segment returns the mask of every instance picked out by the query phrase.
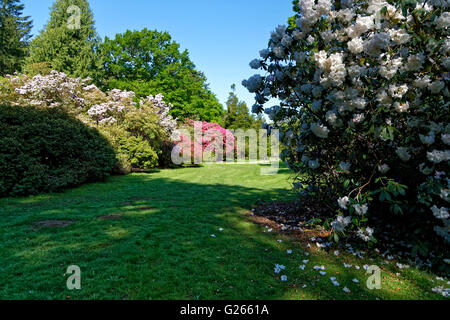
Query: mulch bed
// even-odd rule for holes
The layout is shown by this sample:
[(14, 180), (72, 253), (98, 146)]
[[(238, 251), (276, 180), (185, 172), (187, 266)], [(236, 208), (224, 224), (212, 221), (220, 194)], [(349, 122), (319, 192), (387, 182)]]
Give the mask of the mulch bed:
[[(249, 214), (250, 220), (259, 225), (266, 228), (266, 233), (270, 228), (274, 232), (291, 236), (294, 239), (300, 240), (299, 244), (303, 247), (313, 244), (314, 242), (325, 243), (329, 242), (330, 233), (322, 228), (321, 224), (332, 215), (328, 209), (321, 207), (317, 204), (304, 204), (297, 201), (291, 202), (273, 202), (255, 206)], [(382, 253), (385, 258), (391, 256), (398, 260), (408, 261), (413, 264), (416, 257), (412, 256), (411, 251), (413, 246), (400, 235), (397, 234), (395, 225), (385, 225), (374, 216), (369, 223), (375, 227), (375, 230), (383, 230), (382, 232), (375, 234), (378, 241), (373, 250), (378, 247), (377, 252)], [(341, 240), (344, 240), (332, 246), (338, 248), (344, 248), (347, 244), (363, 250), (367, 250), (367, 246), (354, 236)], [(430, 264), (434, 253), (432, 252), (428, 256), (416, 261), (426, 265)], [(315, 219), (317, 223), (312, 223)], [(321, 222), (317, 221), (319, 218)]]
[(250, 216), (252, 221), (257, 224), (282, 234), (287, 234), (306, 243), (312, 238), (315, 238), (324, 242), (328, 241), (329, 232), (320, 228), (317, 228), (317, 225), (309, 225), (309, 223), (315, 219), (323, 219), (325, 209), (321, 208), (315, 208), (311, 205), (303, 205), (296, 201), (293, 202), (275, 202), (267, 203), (253, 208)]

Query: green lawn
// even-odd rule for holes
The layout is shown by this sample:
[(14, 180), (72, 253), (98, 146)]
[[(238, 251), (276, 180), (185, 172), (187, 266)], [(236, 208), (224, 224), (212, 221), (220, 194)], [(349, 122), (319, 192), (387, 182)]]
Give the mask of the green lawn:
[[(136, 174), (110, 178), (107, 182), (88, 185), (64, 193), (17, 199), (0, 199), (0, 284), (0, 299), (85, 299), (376, 299), (440, 299), (439, 295), (432, 293), (431, 288), (444, 283), (430, 282), (435, 276), (412, 269), (399, 270), (394, 263), (382, 266), (382, 290), (369, 291), (365, 285), (367, 277), (362, 265), (378, 263), (377, 258), (364, 260), (342, 253), (337, 257), (320, 250), (311, 250), (308, 258), (301, 244), (277, 234), (264, 232), (264, 227), (251, 223), (247, 214), (251, 206), (263, 201), (293, 197), (289, 191), (289, 171), (283, 168), (280, 174), (272, 176), (260, 176), (260, 165), (234, 166), (213, 165), (197, 168), (158, 171), (150, 174)], [(82, 273), (82, 290), (70, 292), (66, 287), (65, 269), (72, 264), (80, 266)], [(47, 220), (72, 220), (72, 225), (56, 228), (41, 227), (38, 223)], [(312, 268), (316, 265), (326, 267), (327, 274), (322, 276)], [(287, 269), (278, 275), (274, 273), (275, 264), (285, 265)], [(360, 270), (344, 267), (343, 261), (361, 266)], [(305, 270), (298, 269), (304, 259), (310, 260)], [(335, 288), (330, 280), (333, 275), (341, 285)], [(288, 275), (287, 283), (280, 280), (280, 275)], [(352, 293), (343, 292), (345, 285)], [(356, 277), (360, 283), (351, 282)], [(293, 250), (292, 254), (287, 254), (288, 249)]]

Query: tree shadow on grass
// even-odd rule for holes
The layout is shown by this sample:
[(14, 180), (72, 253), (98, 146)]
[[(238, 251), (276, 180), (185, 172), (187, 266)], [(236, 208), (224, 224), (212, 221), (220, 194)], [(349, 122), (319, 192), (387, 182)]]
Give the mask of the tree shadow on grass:
[[(278, 199), (285, 196), (287, 190), (267, 187), (251, 188), (235, 185), (201, 184), (144, 175), (133, 175), (102, 184), (94, 184), (56, 196), (37, 197), (32, 207), (25, 199), (7, 200), (7, 206), (0, 209), (0, 236), (2, 247), (0, 280), (3, 286), (0, 290), (0, 299), (65, 299), (68, 295), (73, 299), (325, 299), (344, 299), (353, 297), (342, 293), (342, 289), (324, 290), (332, 285), (321, 284), (316, 271), (300, 272), (298, 266), (304, 252), (298, 247), (295, 255), (287, 255), (285, 251), (292, 246), (292, 242), (277, 243), (277, 235), (263, 233), (260, 226), (253, 224), (244, 216), (255, 202), (262, 200)], [(69, 265), (78, 265), (82, 271), (82, 291), (67, 291), (65, 273)], [(32, 230), (33, 224), (44, 220), (69, 220), (77, 222), (61, 228), (42, 228), (37, 231)], [(283, 283), (273, 269), (276, 264), (284, 264), (290, 280)], [(353, 275), (342, 267), (337, 271), (346, 282), (350, 282)], [(361, 298), (374, 299), (377, 295), (361, 289)], [(317, 278), (316, 286), (301, 287)], [(118, 219), (103, 219), (115, 215)]]
[[(287, 163), (281, 162), (280, 161), (278, 171), (277, 169), (278, 174), (291, 174), (293, 173), (291, 169), (285, 164)], [(260, 167), (270, 169), (272, 166), (272, 164), (262, 163), (257, 165)]]

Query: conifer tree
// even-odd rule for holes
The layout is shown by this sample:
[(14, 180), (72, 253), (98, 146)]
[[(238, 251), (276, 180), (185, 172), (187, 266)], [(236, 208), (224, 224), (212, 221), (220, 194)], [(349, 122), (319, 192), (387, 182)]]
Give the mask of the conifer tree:
[(51, 7), (50, 18), (47, 24), (37, 37), (31, 41), (29, 63), (33, 63), (48, 62), (53, 69), (64, 72), (70, 76), (77, 77), (90, 77), (94, 79), (98, 79), (102, 63), (98, 49), (100, 43), (100, 39), (96, 31), (94, 17), (87, 0), (56, 0)]
[(224, 124), (227, 129), (251, 129), (249, 128), (257, 129), (261, 128), (263, 123), (263, 119), (259, 116), (256, 118), (250, 115), (247, 105), (244, 101), (240, 101), (236, 93), (236, 86), (233, 84), (231, 87), (232, 91), (229, 93), (229, 97), (226, 103), (227, 107), (227, 111), (224, 117)]
[(27, 53), (31, 30), (32, 26), (32, 22), (28, 16), (23, 16), (24, 5), (18, 0), (0, 0), (0, 75), (11, 74), (17, 71), (21, 71), (22, 66)]

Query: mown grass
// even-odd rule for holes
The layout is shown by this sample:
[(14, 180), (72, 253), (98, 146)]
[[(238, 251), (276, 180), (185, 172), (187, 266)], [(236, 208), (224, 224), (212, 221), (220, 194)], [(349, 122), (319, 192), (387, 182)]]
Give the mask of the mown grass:
[[(362, 268), (364, 264), (378, 264), (377, 258), (360, 259), (349, 254), (342, 253), (337, 257), (322, 250), (310, 250), (309, 257), (300, 244), (285, 236), (264, 232), (264, 228), (251, 222), (246, 214), (253, 205), (261, 201), (290, 198), (289, 171), (284, 167), (277, 176), (260, 176), (260, 166), (254, 165), (214, 166), (156, 171), (150, 174), (135, 174), (119, 177), (111, 177), (107, 182), (88, 185), (63, 193), (16, 199), (0, 199), (0, 299), (122, 299), (397, 299), (438, 299), (442, 297), (431, 292), (434, 276), (415, 269), (397, 270), (394, 264), (382, 266), (382, 290), (367, 290), (365, 283), (368, 276)], [(79, 265), (82, 273), (82, 290), (67, 290), (65, 273), (68, 265)], [(54, 228), (36, 227), (44, 220), (71, 220), (72, 224), (66, 227)], [(273, 272), (275, 264), (285, 265), (287, 270), (278, 275)], [(325, 265), (327, 276), (321, 276), (313, 267)], [(343, 261), (361, 266), (360, 270), (344, 268)], [(335, 276), (340, 283), (339, 287), (332, 286), (330, 276)], [(310, 260), (304, 272), (299, 267), (305, 258)], [(288, 276), (288, 282), (281, 282), (279, 277), (284, 274)], [(346, 286), (352, 291), (347, 294), (342, 289)], [(355, 277), (359, 280), (358, 284), (351, 282)], [(286, 249), (292, 249), (293, 253), (288, 255)]]

